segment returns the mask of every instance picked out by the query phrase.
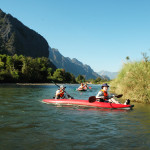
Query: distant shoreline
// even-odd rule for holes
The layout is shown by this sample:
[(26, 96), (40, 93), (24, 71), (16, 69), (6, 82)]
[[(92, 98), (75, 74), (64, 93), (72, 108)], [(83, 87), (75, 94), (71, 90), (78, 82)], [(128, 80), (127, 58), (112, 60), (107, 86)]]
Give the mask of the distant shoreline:
[(16, 83), (16, 85), (56, 85), (53, 83)]
[[(56, 85), (53, 83), (0, 83), (0, 85)], [(72, 84), (70, 83), (55, 83), (59, 85), (62, 84)]]

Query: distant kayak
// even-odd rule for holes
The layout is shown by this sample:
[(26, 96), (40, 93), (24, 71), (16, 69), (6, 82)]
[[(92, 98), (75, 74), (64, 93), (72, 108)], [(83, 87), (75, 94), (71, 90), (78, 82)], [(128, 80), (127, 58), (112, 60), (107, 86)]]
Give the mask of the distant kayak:
[(78, 88), (77, 91), (87, 91), (87, 88)]
[(43, 99), (44, 104), (45, 103), (60, 104), (71, 105), (75, 105), (93, 107), (103, 108), (118, 109), (131, 109), (135, 106), (133, 105), (116, 104), (114, 103), (100, 102), (97, 101), (93, 102), (89, 102), (88, 100), (72, 99)]

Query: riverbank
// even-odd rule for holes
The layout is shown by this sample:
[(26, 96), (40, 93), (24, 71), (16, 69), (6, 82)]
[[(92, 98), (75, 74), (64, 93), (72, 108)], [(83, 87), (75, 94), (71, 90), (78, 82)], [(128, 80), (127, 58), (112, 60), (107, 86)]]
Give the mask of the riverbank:
[(150, 103), (150, 62), (148, 61), (141, 61), (139, 62), (131, 62), (124, 64), (123, 68), (122, 69), (119, 73), (116, 79), (111, 82), (111, 90), (115, 92), (116, 93), (120, 93), (124, 95), (124, 97), (122, 98), (128, 99), (128, 97), (131, 101), (135, 101), (141, 103)]
[[(0, 83), (0, 85), (56, 85), (53, 83)], [(59, 85), (64, 84), (71, 84), (76, 85), (80, 83), (55, 83)], [(93, 83), (88, 83), (86, 84), (91, 85)]]
[[(0, 85), (56, 85), (53, 83), (0, 83)], [(59, 85), (64, 84), (71, 84), (73, 83), (55, 83)], [(79, 84), (77, 83), (78, 84), (74, 84), (75, 85)]]
[(53, 83), (16, 83), (16, 85), (56, 85)]
[(0, 85), (54, 85), (56, 84), (50, 83), (0, 83)]

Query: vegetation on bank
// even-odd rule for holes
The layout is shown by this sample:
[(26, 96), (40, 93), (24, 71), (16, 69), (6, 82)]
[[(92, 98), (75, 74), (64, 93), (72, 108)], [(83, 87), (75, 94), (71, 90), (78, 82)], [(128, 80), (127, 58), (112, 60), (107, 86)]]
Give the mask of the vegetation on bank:
[(97, 77), (96, 79), (90, 79), (89, 81), (93, 84), (103, 84), (105, 82), (109, 83), (111, 81), (106, 78)]
[(138, 62), (133, 62), (127, 61), (129, 62), (125, 63), (122, 69), (118, 74), (117, 78), (111, 82), (111, 90), (112, 90), (116, 93), (121, 93), (123, 94), (125, 99), (128, 98), (132, 100), (130, 101), (133, 101), (145, 103), (150, 103), (150, 62), (145, 54), (143, 54), (143, 60)]
[(48, 58), (44, 57), (38, 58), (26, 57), (22, 55), (19, 56), (15, 54), (14, 56), (10, 56), (3, 54), (5, 55), (0, 55), (0, 83), (18, 83), (16, 82), (23, 83), (50, 83), (51, 81), (60, 82), (72, 83), (76, 83), (76, 81), (74, 75), (67, 72), (66, 73), (64, 69), (56, 69), (56, 67), (52, 64)]
[(61, 83), (80, 83), (82, 82), (98, 83), (103, 80), (100, 78), (95, 79), (97, 80), (92, 79), (87, 81), (83, 75), (78, 75), (77, 79), (72, 73), (67, 72), (63, 69), (58, 69), (52, 64), (48, 58), (44, 57), (38, 58), (26, 57), (22, 55), (19, 55), (19, 57), (16, 53), (14, 56), (10, 56), (5, 54), (4, 55), (0, 54), (0, 83), (50, 83), (54, 82)]

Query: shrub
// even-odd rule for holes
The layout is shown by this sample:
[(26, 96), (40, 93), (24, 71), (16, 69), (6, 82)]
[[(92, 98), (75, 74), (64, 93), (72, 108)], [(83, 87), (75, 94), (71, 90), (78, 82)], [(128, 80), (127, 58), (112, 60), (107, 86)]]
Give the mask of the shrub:
[(122, 93), (124, 96), (124, 98), (130, 98), (130, 99), (138, 102), (149, 103), (150, 103), (150, 62), (148, 61), (142, 61), (138, 62), (132, 62), (125, 64), (124, 65), (122, 69), (118, 74), (117, 78), (111, 82), (111, 89), (117, 93)]

